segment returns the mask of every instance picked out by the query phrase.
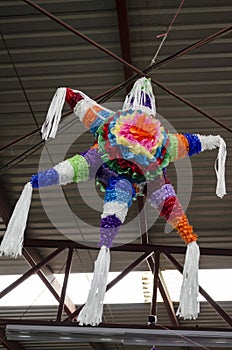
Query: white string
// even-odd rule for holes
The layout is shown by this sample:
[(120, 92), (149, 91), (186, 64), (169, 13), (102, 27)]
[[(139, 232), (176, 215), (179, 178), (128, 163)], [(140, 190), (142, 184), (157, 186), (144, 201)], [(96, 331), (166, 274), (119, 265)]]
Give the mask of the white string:
[(150, 66), (154, 65), (157, 57), (170, 31), (180, 11), (184, 3), (184, 0), (182, 0), (180, 3), (180, 4), (167, 30), (166, 33), (161, 34), (156, 36), (156, 38), (158, 38), (163, 37), (163, 38), (159, 46), (155, 55), (152, 60)]
[(163, 37), (163, 38), (153, 58), (151, 61), (150, 65), (154, 65), (158, 56), (159, 53), (168, 35), (167, 36), (167, 32)]

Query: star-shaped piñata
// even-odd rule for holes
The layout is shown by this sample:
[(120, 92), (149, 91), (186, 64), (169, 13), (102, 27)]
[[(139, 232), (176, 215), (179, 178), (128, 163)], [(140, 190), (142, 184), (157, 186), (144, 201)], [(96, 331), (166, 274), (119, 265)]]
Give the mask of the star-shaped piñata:
[(59, 88), (53, 98), (42, 131), (43, 138), (55, 137), (60, 119), (63, 106), (65, 101), (70, 105), (74, 113), (94, 135), (94, 142), (92, 147), (81, 154), (77, 154), (70, 158), (49, 169), (32, 176), (30, 182), (26, 185), (16, 206), (0, 248), (0, 253), (17, 257), (21, 252), (24, 232), (33, 188), (55, 185), (65, 185), (72, 182), (85, 181), (93, 177), (105, 187), (104, 205), (100, 223), (99, 255), (95, 263), (94, 275), (87, 301), (77, 318), (80, 324), (98, 325), (102, 320), (103, 301), (105, 292), (110, 261), (110, 255), (109, 251), (114, 239), (125, 220), (129, 208), (144, 184), (148, 182), (152, 191), (147, 195), (151, 206), (159, 210), (159, 215), (164, 217), (178, 233), (187, 246), (187, 248), (178, 314), (186, 319), (196, 318), (199, 312), (198, 291), (198, 272), (199, 250), (197, 243), (197, 236), (189, 222), (187, 217), (166, 174), (166, 169), (170, 163), (186, 157), (219, 147), (217, 174), (218, 179), (216, 192), (219, 197), (223, 197), (225, 193), (224, 168), (226, 153), (226, 146), (224, 140), (219, 136), (206, 136), (195, 134), (170, 134), (156, 117), (155, 99), (149, 78), (141, 78), (136, 83), (124, 102), (123, 109), (116, 113), (101, 106), (82, 92), (66, 88)]

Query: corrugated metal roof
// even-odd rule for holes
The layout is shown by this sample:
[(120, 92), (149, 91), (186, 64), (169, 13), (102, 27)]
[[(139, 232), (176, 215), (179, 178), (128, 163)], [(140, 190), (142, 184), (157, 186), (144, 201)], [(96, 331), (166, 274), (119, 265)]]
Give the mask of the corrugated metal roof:
[[(105, 305), (103, 322), (126, 325), (130, 326), (137, 325), (147, 325), (147, 317), (149, 314), (149, 304), (143, 304), (123, 305), (117, 304), (115, 305)], [(12, 318), (22, 320), (49, 320), (52, 318), (56, 317), (57, 309), (56, 307), (37, 307), (33, 306), (25, 311), (25, 307), (9, 308), (11, 307), (2, 308), (0, 314), (2, 319)], [(228, 327), (207, 303), (202, 302), (201, 305), (202, 312), (196, 325), (196, 321), (181, 321), (186, 327), (191, 326), (201, 327), (205, 327), (209, 329), (213, 327), (220, 329), (224, 329)], [(169, 321), (164, 308), (163, 303), (158, 303), (158, 313), (160, 316), (158, 319), (157, 325), (165, 328)], [(39, 349), (39, 344), (37, 342), (29, 341), (19, 342), (27, 349)], [(67, 342), (65, 346), (66, 349), (72, 349), (76, 344), (76, 349), (88, 348), (87, 344), (79, 344), (76, 342)], [(220, 304), (230, 315), (231, 311), (231, 303), (225, 302), (221, 302)], [(60, 345), (51, 343), (46, 344), (46, 350), (50, 346), (56, 348), (65, 344), (61, 341)], [(114, 347), (111, 348), (107, 343), (107, 349), (114, 349)], [(176, 347), (172, 347), (173, 350), (180, 350)], [(130, 349), (127, 344), (125, 349)], [(166, 347), (163, 349), (167, 350), (170, 348)], [(175, 329), (169, 332), (175, 332)], [(221, 349), (220, 346), (216, 349)], [(137, 348), (141, 350), (141, 347)], [(155, 338), (154, 343), (155, 345)]]
[[(13, 1), (0, 1), (0, 16), (1, 32), (11, 54), (31, 105), (34, 114), (33, 118), (2, 40), (0, 44), (0, 104), (0, 145), (2, 146), (30, 131), (43, 123), (50, 100), (56, 88), (60, 86), (68, 86), (82, 90), (92, 97), (99, 94), (124, 80), (123, 67), (116, 61), (61, 27), (20, 0)], [(216, 181), (214, 171), (214, 162), (217, 156), (216, 151), (206, 152), (191, 158), (193, 177), (193, 187), (187, 211), (190, 220), (199, 236), (200, 247), (223, 248), (232, 248), (231, 194), (232, 184), (231, 137), (230, 133), (180, 102), (154, 85), (158, 112), (179, 132), (188, 132), (204, 134), (219, 134), (227, 141), (228, 151), (228, 158), (226, 167), (227, 195), (221, 200), (216, 197), (215, 192)], [(230, 33), (165, 66), (151, 72), (150, 75), (232, 128), (232, 65), (232, 38)], [(84, 184), (78, 188), (73, 185), (65, 187), (65, 194), (72, 209), (79, 220), (71, 222), (62, 222), (62, 234), (55, 228), (44, 211), (45, 206), (52, 209), (62, 207), (62, 198), (53, 187), (43, 194), (43, 206), (38, 192), (34, 193), (28, 224), (27, 237), (61, 240), (68, 237), (81, 243), (85, 240), (97, 240), (100, 211), (99, 191), (94, 194), (89, 184)], [(84, 1), (38, 0), (37, 3), (117, 54), (121, 54), (115, 1)], [(232, 16), (232, 7), (230, 1), (203, 0), (199, 2), (188, 0), (184, 5), (158, 57), (160, 60), (195, 42), (231, 24)], [(165, 32), (179, 4), (179, 1), (135, 1), (127, 0), (133, 64), (141, 69), (148, 66), (160, 42), (155, 35)], [(41, 148), (18, 165), (5, 171), (1, 178), (1, 184), (12, 208), (25, 184), (33, 173), (37, 173), (41, 152)], [(105, 310), (105, 317), (113, 322), (132, 323), (143, 323), (147, 321), (148, 305), (125, 306), (111, 305), (109, 310)], [(164, 233), (164, 223), (161, 219), (155, 220), (153, 212), (147, 207), (146, 211), (149, 228), (149, 238), (152, 244), (175, 245), (182, 245), (175, 232)], [(3, 166), (40, 141), (39, 133), (29, 137), (1, 153), (0, 166)], [(81, 251), (74, 255), (72, 272), (88, 272), (92, 270), (97, 251)], [(27, 264), (22, 257), (14, 260), (2, 256), (0, 263), (0, 274), (7, 274), (23, 273), (27, 268)], [(221, 327), (221, 321), (208, 307), (203, 304), (201, 315), (197, 321), (182, 323), (191, 326)], [(121, 271), (138, 257), (137, 253), (112, 252), (111, 271)], [(203, 256), (201, 260), (201, 268), (231, 268), (231, 259), (227, 257), (216, 258)], [(89, 147), (92, 141), (87, 131), (71, 145), (68, 154), (79, 152)], [(136, 240), (140, 236), (137, 221), (122, 229), (121, 238), (123, 242)], [(29, 318), (48, 319), (56, 314), (52, 308), (32, 308), (25, 315)], [(54, 273), (62, 270), (66, 257), (66, 253), (62, 253), (49, 264)], [(56, 145), (49, 143), (53, 160), (62, 160), (64, 144)], [(1, 310), (1, 317), (20, 317), (20, 308), (9, 309)], [(189, 186), (185, 179), (184, 165), (179, 165), (183, 186), (182, 193), (183, 197), (189, 193)], [(60, 348), (70, 349), (74, 348), (91, 349), (89, 344), (61, 344)], [(162, 323), (168, 325), (170, 321), (163, 306), (159, 306), (159, 317)], [(23, 342), (22, 346), (26, 349), (37, 349), (42, 348), (40, 344)], [(137, 208), (136, 203), (130, 211), (128, 222), (137, 217)], [(174, 267), (161, 255), (161, 268), (165, 269)], [(112, 97), (110, 101), (123, 101), (125, 90)], [(130, 349), (130, 346), (107, 345), (107, 349)], [(176, 173), (174, 167), (169, 170), (169, 176), (176, 184)], [(46, 257), (52, 249), (40, 248), (38, 253)], [(228, 313), (231, 314), (231, 302), (224, 304)], [(0, 220), (0, 231), (3, 235), (6, 226)], [(147, 270), (147, 266), (144, 262), (137, 269)], [(49, 344), (48, 349), (58, 348), (58, 344)], [(49, 166), (49, 160), (43, 161), (43, 167)], [(183, 256), (175, 257), (183, 263)], [(89, 225), (86, 228), (81, 220)], [(85, 203), (81, 197), (84, 192)]]

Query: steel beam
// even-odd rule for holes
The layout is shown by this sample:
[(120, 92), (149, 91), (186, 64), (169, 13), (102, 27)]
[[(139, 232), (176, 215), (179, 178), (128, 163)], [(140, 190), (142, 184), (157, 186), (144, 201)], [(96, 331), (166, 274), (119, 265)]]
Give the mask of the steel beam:
[[(40, 270), (38, 270), (37, 273), (40, 278), (45, 285), (57, 301), (58, 301), (59, 304), (61, 299), (60, 297), (60, 293), (61, 287), (59, 283), (55, 277), (52, 275), (47, 276), (46, 273), (45, 275), (42, 269)], [(24, 256), (27, 261), (32, 267), (36, 266), (36, 264), (33, 259), (26, 250), (25, 252), (24, 250)], [(65, 302), (64, 307), (64, 311), (68, 314), (66, 315), (70, 315), (73, 311), (72, 312)], [(76, 309), (75, 305), (74, 307), (74, 311)], [(54, 280), (50, 279), (53, 276), (53, 279)], [(52, 283), (55, 282), (55, 284)]]
[(169, 294), (166, 284), (164, 280), (161, 271), (159, 274), (159, 289), (162, 297), (164, 301), (170, 318), (173, 326), (177, 326), (179, 325), (179, 321), (176, 315), (174, 308), (173, 303)]
[[(168, 292), (163, 281), (161, 279), (159, 275), (159, 288), (161, 296), (163, 300), (168, 314), (170, 318), (171, 322), (173, 326), (178, 326), (179, 324), (179, 322), (176, 316), (173, 304), (170, 297)], [(150, 259), (147, 259), (148, 265), (151, 271), (153, 272), (154, 265), (154, 261), (151, 257)]]
[(46, 341), (49, 333), (50, 340), (58, 342), (60, 337), (68, 336), (72, 342), (78, 343), (87, 342), (103, 342), (117, 345), (118, 344), (133, 344), (137, 346), (143, 344), (143, 348), (147, 345), (153, 345), (155, 341), (158, 346), (173, 346), (173, 344), (181, 346), (191, 346), (201, 348), (208, 350), (208, 346), (214, 346), (218, 344), (223, 344), (221, 348), (231, 348), (232, 332), (223, 332), (222, 330), (215, 332), (205, 331), (197, 329), (193, 330), (180, 330), (170, 331), (170, 329), (164, 329), (153, 328), (147, 329), (143, 327), (141, 328), (132, 328), (128, 325), (122, 328), (110, 327), (76, 327), (62, 326), (50, 325), (50, 327), (38, 325), (36, 326), (32, 325), (24, 326), (17, 324), (6, 324), (6, 334), (9, 339), (15, 340), (21, 339), (21, 333), (26, 331), (29, 336), (28, 341), (32, 340), (37, 340)]
[(126, 268), (114, 279), (107, 285), (106, 291), (107, 291), (111, 288), (122, 279), (137, 266), (149, 257), (149, 256), (154, 253), (145, 253), (133, 262)]
[[(129, 23), (128, 16), (127, 1), (125, 0), (116, 0), (117, 15), (118, 21), (118, 25), (119, 33), (122, 58), (129, 63), (132, 63), (132, 59), (131, 44), (130, 38)], [(133, 75), (133, 70), (125, 65), (123, 66), (124, 70), (124, 74), (125, 80), (126, 80), (130, 79)], [(131, 90), (131, 86), (127, 85), (126, 89), (127, 94)]]
[[(153, 295), (152, 299), (151, 310), (151, 315), (157, 316), (157, 308), (156, 304), (157, 292), (157, 287), (159, 286), (160, 293), (164, 302), (164, 304), (173, 326), (178, 326), (179, 322), (176, 316), (174, 308), (172, 301), (170, 297), (164, 281), (160, 279), (159, 274), (159, 263), (160, 251), (156, 249), (155, 260), (154, 260), (153, 256), (147, 258), (147, 262), (148, 266), (154, 275)], [(139, 221), (141, 237), (142, 245), (145, 247), (150, 247), (149, 237), (147, 229), (147, 224), (146, 215), (144, 207), (144, 198), (139, 196), (138, 201), (139, 217)]]
[(157, 316), (157, 293), (159, 286), (159, 272), (160, 258), (160, 254), (158, 251), (155, 255), (155, 259), (153, 271), (153, 276), (154, 274), (153, 281), (153, 286), (152, 301), (150, 309), (150, 315), (154, 315)]
[(19, 278), (7, 287), (2, 291), (0, 293), (0, 299), (2, 298), (19, 285), (31, 276), (54, 258), (62, 251), (65, 249), (63, 248), (58, 248), (53, 252), (37, 264), (25, 273)]
[[(115, 328), (120, 328), (143, 329), (162, 329), (167, 328), (171, 330), (176, 330), (180, 329), (185, 330), (190, 330), (195, 331), (193, 330), (206, 331), (215, 331), (215, 332), (219, 331), (231, 333), (231, 328), (227, 327), (206, 327), (202, 326), (202, 327), (198, 325), (198, 327), (194, 326), (182, 326), (184, 325), (178, 326), (158, 325), (136, 324), (131, 323), (130, 325), (121, 323), (108, 323), (104, 322), (93, 328), (99, 328), (99, 331), (102, 327)], [(0, 319), (0, 325), (25, 325), (29, 325), (62, 326), (63, 328), (64, 324), (62, 321), (56, 322), (58, 321), (45, 320), (37, 319), (39, 320), (26, 318), (25, 319), (11, 318), (13, 319), (7, 318), (3, 318), (5, 319)], [(80, 326), (75, 322), (68, 322), (64, 326), (72, 327), (86, 328), (87, 327)]]
[(61, 295), (60, 302), (57, 315), (57, 321), (60, 321), (61, 319), (62, 313), (63, 311), (65, 298), (68, 281), (69, 275), (71, 268), (73, 253), (73, 249), (70, 248), (68, 252), (67, 260), (66, 265), (64, 278), (62, 290)]
[[(138, 252), (154, 252), (158, 251), (161, 253), (182, 254), (186, 254), (186, 246), (170, 246), (147, 244), (138, 244), (132, 243), (130, 244), (126, 244), (122, 246), (114, 247), (111, 248), (111, 251)], [(62, 240), (28, 239), (26, 238), (24, 242), (24, 247), (33, 247), (54, 248), (61, 247), (77, 249), (84, 250), (88, 249), (89, 250), (99, 250), (99, 248), (91, 246), (86, 246), (76, 242), (69, 240)], [(232, 256), (232, 249), (222, 248), (207, 248), (201, 247), (201, 255), (218, 256)]]
[[(52, 271), (48, 265), (42, 267), (38, 272), (37, 270), (37, 274), (49, 290), (53, 295), (58, 302), (60, 301), (60, 297), (62, 288), (61, 285), (55, 277)], [(27, 249), (23, 248), (23, 256), (26, 260), (28, 264), (32, 267), (39, 263), (41, 261), (42, 257), (36, 248), (34, 248), (38, 246), (35, 245), (34, 247), (28, 247)], [(64, 309), (67, 314), (69, 314), (75, 310), (76, 309), (75, 305), (69, 297), (70, 296), (66, 295)]]
[(149, 239), (147, 227), (147, 221), (146, 214), (144, 206), (144, 200), (143, 196), (139, 196), (137, 199), (138, 213), (139, 222), (139, 226), (141, 241), (142, 245), (146, 246), (151, 243), (149, 243)]
[(25, 348), (20, 345), (17, 341), (9, 340), (8, 341), (5, 334), (5, 330), (4, 329), (0, 329), (0, 344), (4, 346), (7, 350), (25, 350)]
[(92, 346), (93, 350), (105, 350), (106, 349), (104, 345), (102, 344), (104, 343), (96, 343), (90, 342), (89, 344)]

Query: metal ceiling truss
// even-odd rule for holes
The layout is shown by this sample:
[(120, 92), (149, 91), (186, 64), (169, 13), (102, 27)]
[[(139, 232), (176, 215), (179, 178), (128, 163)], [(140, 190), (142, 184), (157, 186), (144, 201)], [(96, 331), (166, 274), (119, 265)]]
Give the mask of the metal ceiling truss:
[[(144, 253), (129, 265), (114, 279), (107, 285), (106, 292), (115, 285), (136, 267), (145, 260), (148, 260), (149, 266), (153, 272), (154, 276), (154, 284), (152, 300), (151, 312), (156, 315), (156, 303), (157, 289), (159, 288), (162, 296), (168, 300), (162, 278), (160, 276), (159, 256), (163, 253), (174, 265), (182, 274), (183, 268), (171, 254), (184, 254), (185, 249), (180, 249), (181, 247), (155, 245), (142, 243), (140, 244), (127, 244), (123, 246), (110, 248), (113, 251)], [(56, 320), (52, 320), (53, 324), (60, 324), (66, 292), (67, 283), (73, 256), (73, 249), (81, 250), (85, 249), (92, 250), (98, 249), (94, 247), (87, 247), (73, 241), (59, 240), (40, 240), (26, 239), (24, 245), (24, 249), (33, 246), (47, 248), (54, 248), (55, 250), (37, 264), (35, 265), (23, 275), (0, 293), (0, 298), (2, 298), (28, 278), (34, 273), (38, 273), (42, 267), (47, 264), (64, 249), (68, 250), (66, 267), (65, 272), (65, 276), (61, 293), (59, 297), (59, 305)], [(221, 308), (219, 304), (214, 301), (201, 286), (199, 292), (231, 328), (232, 326), (232, 318)], [(217, 249), (211, 248), (205, 248), (201, 250), (201, 255), (208, 255), (217, 256), (221, 255), (226, 256), (232, 256), (232, 249), (220, 249), (220, 253)], [(76, 319), (83, 305), (81, 305), (73, 313), (66, 312), (69, 316), (61, 321), (66, 324)], [(172, 314), (169, 313), (171, 320), (173, 326), (181, 328), (176, 320), (174, 310), (170, 305), (170, 309), (172, 309)], [(152, 254), (156, 257), (151, 260)]]
[(93, 350), (101, 350), (105, 349), (104, 343), (112, 345), (113, 343), (118, 349), (117, 344), (121, 344), (123, 348), (128, 345), (136, 345), (136, 350), (138, 345), (148, 349), (148, 345), (153, 346), (155, 341), (156, 346), (174, 346), (179, 348), (183, 348), (183, 350), (192, 349), (196, 347), (207, 350), (215, 348), (219, 349), (225, 348), (231, 348), (232, 333), (229, 329), (205, 330), (201, 330), (197, 329), (193, 330), (187, 328), (182, 330), (176, 329), (165, 329), (164, 327), (150, 326), (146, 326), (139, 328), (134, 325), (129, 326), (123, 325), (111, 325), (103, 324), (98, 327), (78, 327), (73, 324), (69, 326), (60, 325), (60, 326), (48, 324), (42, 325), (33, 321), (31, 325), (26, 321), (22, 322), (8, 324), (6, 328), (6, 334), (10, 341), (19, 340), (25, 343), (25, 339), (34, 342), (41, 342), (42, 344), (57, 343), (59, 339), (64, 345), (66, 339), (67, 347), (69, 342), (76, 345), (82, 343), (90, 342), (91, 345), (94, 340)]
[[(72, 262), (73, 252), (74, 249), (81, 250), (86, 249), (95, 250), (99, 248), (95, 247), (87, 247), (75, 242), (67, 240), (52, 240), (26, 239), (24, 243), (23, 254), (24, 258), (33, 266), (18, 279), (0, 293), (0, 298), (3, 297), (36, 272), (59, 303), (56, 319), (51, 321), (53, 326), (62, 324), (69, 325), (75, 320), (80, 311), (83, 306), (80, 306), (72, 313), (63, 300), (65, 300), (67, 284)], [(128, 244), (118, 247), (113, 247), (110, 249), (114, 251), (143, 253), (120, 273), (117, 277), (108, 284), (107, 291), (116, 284), (136, 267), (145, 260), (147, 260), (148, 266), (154, 274), (153, 291), (152, 301), (150, 311), (151, 316), (157, 316), (157, 290), (159, 289), (163, 299), (173, 327), (182, 329), (176, 317), (173, 305), (168, 293), (160, 272), (160, 254), (164, 254), (182, 274), (183, 268), (176, 260), (172, 254), (185, 254), (185, 247), (153, 245), (149, 243), (146, 227), (146, 219), (143, 207), (143, 197), (138, 199), (138, 204), (140, 223), (140, 231), (146, 233), (141, 236), (141, 244)], [(68, 251), (65, 271), (65, 275), (62, 288), (61, 293), (57, 293), (44, 275), (42, 268), (45, 266), (61, 252), (65, 249)], [(200, 287), (200, 292), (215, 310), (231, 328), (232, 326), (232, 319), (207, 293), (204, 289)], [(34, 247), (55, 248), (46, 258), (42, 259), (36, 264), (30, 254), (30, 249), (36, 249)], [(224, 256), (232, 256), (232, 249), (201, 248), (201, 255)], [(2, 215), (5, 221), (10, 213), (8, 204), (5, 197), (1, 196), (1, 203), (0, 201)], [(1, 325), (5, 325), (17, 322), (17, 320), (9, 320), (0, 320)], [(68, 316), (62, 321), (62, 317), (63, 309)], [(34, 320), (27, 320), (28, 324), (33, 324)], [(154, 326), (155, 321), (150, 320), (151, 326)], [(40, 321), (40, 324), (47, 324), (46, 321)], [(141, 325), (142, 329), (145, 326)]]
[[(87, 247), (73, 241), (63, 240), (56, 241), (52, 240), (26, 239), (24, 243), (23, 256), (29, 264), (32, 267), (26, 272), (16, 281), (0, 292), (0, 299), (6, 295), (34, 273), (37, 273), (46, 286), (59, 303), (56, 317), (53, 321), (1, 319), (0, 324), (4, 327), (9, 324), (17, 324), (30, 325), (37, 324), (49, 326), (53, 325), (62, 326), (60, 325), (79, 326), (74, 321), (83, 306), (76, 308), (74, 304), (67, 296), (67, 285), (72, 263), (74, 249), (77, 250), (87, 249), (89, 250), (99, 248)], [(141, 232), (145, 232), (141, 237), (141, 244), (126, 244), (120, 247), (114, 247), (110, 250), (125, 252), (137, 252), (141, 255), (128, 266), (112, 281), (107, 285), (107, 291), (115, 285), (123, 278), (142, 262), (146, 260), (149, 268), (154, 274), (152, 301), (150, 311), (150, 316), (157, 316), (157, 292), (159, 288), (172, 325), (169, 329), (187, 329), (184, 327), (180, 326), (171, 300), (162, 276), (160, 266), (160, 255), (163, 254), (171, 261), (176, 269), (182, 273), (183, 268), (173, 256), (173, 254), (185, 254), (185, 247), (153, 245), (149, 243), (148, 233), (146, 229), (146, 218), (144, 213), (142, 199), (139, 199), (138, 204), (139, 208), (140, 228)], [(146, 73), (153, 67), (149, 67), (143, 71), (132, 65), (132, 58), (130, 44), (128, 17), (126, 4), (126, 0), (116, 0), (121, 48), (122, 52), (122, 58), (114, 54), (110, 51), (95, 42), (66, 23), (56, 17), (30, 0), (22, 0), (26, 3), (33, 7), (75, 34), (79, 36), (123, 64), (126, 81), (131, 78), (134, 71), (139, 76), (146, 76)], [(62, 286), (56, 281), (48, 264), (53, 259), (63, 250), (67, 250), (67, 256), (64, 280)], [(152, 78), (152, 82), (176, 98), (227, 130), (232, 132), (232, 129), (226, 125), (218, 121), (207, 113)], [(197, 43), (188, 48), (186, 48), (164, 60), (165, 64), (198, 47), (232, 30), (232, 27), (228, 27), (208, 38), (202, 40), (201, 45)], [(200, 287), (200, 293), (204, 296), (207, 301), (222, 318), (228, 326), (232, 327), (232, 319), (207, 293), (204, 289)], [(6, 226), (11, 214), (11, 209), (2, 188), (0, 188), (0, 213)], [(201, 248), (201, 255), (224, 256), (232, 256), (232, 249), (227, 249)], [(24, 350), (18, 342), (6, 339), (4, 328), (0, 330), (1, 343), (9, 350)], [(126, 325), (100, 324), (99, 328), (106, 327), (122, 327), (150, 329), (160, 329), (150, 317), (150, 325), (146, 326), (142, 325)], [(37, 248), (40, 247), (54, 249), (46, 258), (41, 258)], [(103, 350), (104, 346), (94, 343), (90, 343), (94, 350)], [(62, 319), (63, 311), (67, 314), (67, 317)], [(159, 61), (154, 67), (160, 67), (159, 66)], [(194, 331), (196, 328), (188, 328)], [(136, 79), (135, 75), (132, 79)]]
[[(147, 263), (148, 267), (154, 275), (153, 288), (153, 293), (149, 319), (148, 319), (150, 323), (156, 323), (157, 313), (157, 293), (158, 287), (165, 306), (170, 319), (173, 326), (179, 326), (179, 322), (176, 316), (173, 305), (166, 286), (164, 281), (161, 277), (160, 270), (160, 251), (156, 251), (154, 255), (147, 258)], [(139, 217), (138, 215), (141, 237), (141, 244), (145, 246), (150, 245), (148, 232), (147, 227), (147, 223), (146, 214), (144, 208), (144, 198), (140, 196), (137, 200), (138, 205)]]
[[(102, 327), (112, 328), (126, 328), (128, 332), (133, 328), (156, 330), (162, 328), (153, 321), (150, 316), (157, 316), (157, 290), (159, 289), (171, 320), (172, 326), (165, 326), (164, 329), (172, 330), (191, 330), (193, 333), (199, 331), (204, 331), (205, 328), (188, 327), (180, 326), (175, 314), (174, 308), (166, 290), (160, 271), (160, 254), (164, 254), (175, 266), (181, 273), (183, 268), (176, 260), (172, 254), (183, 254), (185, 250), (181, 247), (163, 246), (157, 246), (148, 243), (130, 244), (119, 247), (112, 248), (113, 251), (132, 252), (137, 252), (141, 255), (129, 265), (113, 280), (107, 286), (107, 291), (115, 285), (136, 267), (145, 260), (147, 260), (149, 267), (154, 272), (153, 292), (151, 307), (151, 313), (148, 318), (151, 324), (147, 326), (143, 325), (113, 324), (103, 323), (99, 326), (99, 332), (102, 333)], [(79, 328), (78, 324), (74, 321), (79, 313), (83, 305), (78, 307), (73, 313), (67, 312), (64, 307), (64, 303), (68, 279), (72, 262), (73, 252), (74, 249), (97, 249), (94, 247), (86, 247), (74, 242), (63, 240), (59, 241), (51, 240), (37, 240), (29, 239), (25, 241), (25, 250), (33, 246), (54, 249), (51, 253), (23, 275), (0, 293), (0, 298), (6, 295), (35, 272), (39, 274), (41, 267), (47, 264), (61, 252), (67, 249), (67, 257), (65, 273), (62, 289), (59, 299), (58, 309), (56, 318), (49, 321), (45, 320), (21, 319), (0, 319), (0, 325), (6, 327), (13, 324), (18, 325), (26, 325), (24, 326), (35, 325), (46, 326), (47, 330), (51, 327), (57, 326), (57, 333), (60, 327), (73, 325)], [(226, 322), (226, 326), (232, 327), (232, 319), (207, 293), (201, 286), (199, 291), (222, 318)], [(15, 340), (7, 340), (4, 333), (4, 329), (1, 330), (1, 343), (8, 349), (13, 350), (24, 350)], [(217, 256), (221, 254), (224, 256), (232, 256), (232, 249), (224, 249), (204, 248), (202, 254)], [(62, 319), (63, 309), (67, 313), (68, 317)], [(95, 344), (97, 340), (90, 342), (94, 350), (96, 348)], [(218, 329), (211, 329), (210, 332), (216, 332)], [(226, 328), (219, 331), (229, 331)], [(96, 347), (100, 350), (103, 348)]]

